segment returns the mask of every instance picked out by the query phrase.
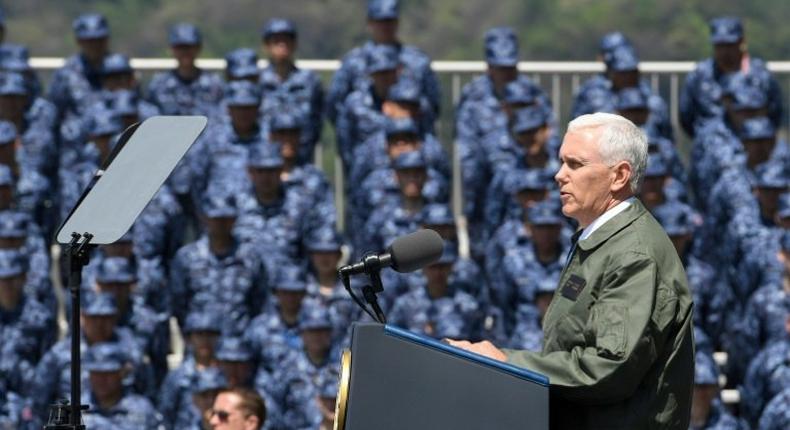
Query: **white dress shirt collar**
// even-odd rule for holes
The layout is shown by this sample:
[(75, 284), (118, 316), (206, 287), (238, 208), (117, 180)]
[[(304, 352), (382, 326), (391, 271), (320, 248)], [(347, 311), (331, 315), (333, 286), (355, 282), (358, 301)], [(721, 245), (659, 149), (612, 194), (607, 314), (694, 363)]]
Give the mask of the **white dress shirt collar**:
[(604, 224), (629, 207), (636, 197), (630, 197), (630, 198), (618, 204), (605, 212), (597, 218), (583, 230), (578, 240), (584, 240), (591, 236), (596, 229), (600, 228)]

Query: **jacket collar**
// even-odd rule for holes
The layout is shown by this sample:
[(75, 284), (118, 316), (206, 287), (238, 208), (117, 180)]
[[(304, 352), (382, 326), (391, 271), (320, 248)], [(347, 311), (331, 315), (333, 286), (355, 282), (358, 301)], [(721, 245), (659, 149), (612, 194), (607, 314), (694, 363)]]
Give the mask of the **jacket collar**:
[(627, 226), (647, 212), (646, 208), (643, 205), (638, 199), (634, 199), (631, 205), (619, 214), (614, 217), (601, 226), (586, 239), (578, 241), (578, 247), (585, 251), (589, 251), (597, 247), (621, 230)]

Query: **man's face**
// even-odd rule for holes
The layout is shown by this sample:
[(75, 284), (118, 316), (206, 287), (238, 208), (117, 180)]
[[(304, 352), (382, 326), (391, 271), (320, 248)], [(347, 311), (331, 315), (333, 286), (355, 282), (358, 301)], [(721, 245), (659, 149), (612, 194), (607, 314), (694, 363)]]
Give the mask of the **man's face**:
[(280, 289), (276, 289), (275, 293), (281, 310), (288, 313), (293, 314), (298, 313), (301, 308), (301, 305), (306, 293), (305, 291), (293, 291)]
[(396, 173), (401, 192), (406, 198), (416, 198), (421, 197), (424, 184), (427, 178), (427, 174), (425, 168), (407, 168), (396, 170)]
[(223, 373), (227, 379), (229, 387), (249, 386), (252, 378), (253, 368), (252, 364), (248, 361), (227, 361), (221, 360), (218, 364)]
[(190, 333), (189, 338), (190, 343), (194, 351), (196, 356), (203, 358), (209, 358), (214, 356), (214, 349), (220, 333), (212, 331), (199, 330)]
[(529, 223), (529, 229), (535, 248), (539, 251), (548, 251), (557, 249), (559, 238), (561, 231), (561, 226), (557, 224), (535, 225)]
[(82, 315), (82, 326), (86, 337), (90, 343), (96, 343), (109, 341), (112, 337), (115, 326), (115, 316), (95, 316)]
[(452, 266), (451, 264), (434, 264), (427, 266), (422, 270), (426, 278), (428, 286), (432, 286), (447, 287), (449, 276), (451, 272)]
[(429, 225), (425, 224), (427, 225), (423, 225), (423, 228), (432, 230), (436, 231), (443, 240), (448, 241), (453, 241), (457, 240), (457, 233), (455, 224), (441, 225)]
[(237, 395), (233, 393), (220, 393), (214, 401), (211, 416), (209, 422), (213, 430), (257, 430), (261, 424), (256, 416), (245, 414), (239, 407), (242, 399)]
[(28, 96), (26, 95), (7, 94), (0, 96), (0, 119), (2, 119), (15, 123), (22, 119), (28, 102)]
[(517, 68), (513, 66), (495, 66), (489, 65), (487, 69), (488, 75), (494, 84), (495, 88), (503, 88), (508, 83), (513, 81), (517, 78), (518, 74)]
[(209, 418), (207, 413), (211, 408), (217, 395), (218, 390), (208, 390), (192, 394), (192, 399), (195, 406), (201, 413), (201, 416), (207, 421)]
[(764, 162), (768, 161), (774, 149), (776, 140), (773, 138), (769, 138), (765, 139), (743, 139), (742, 142), (747, 158), (747, 164), (750, 166), (755, 166)]
[(121, 89), (132, 90), (135, 82), (133, 73), (112, 73), (103, 76), (101, 80), (103, 88), (110, 91), (123, 90)]
[(0, 278), (0, 307), (11, 309), (15, 308), (19, 303), (22, 297), (24, 281), (26, 280), (24, 275), (11, 276), (13, 277)]
[(559, 186), (563, 212), (566, 216), (576, 219), (584, 228), (605, 211), (612, 197), (612, 188), (615, 178), (612, 168), (606, 165), (598, 150), (599, 129), (588, 128), (566, 133), (560, 151), (560, 158), (562, 165), (555, 178)]
[(769, 220), (774, 220), (778, 207), (779, 199), (782, 193), (787, 191), (783, 188), (776, 188), (756, 187), (754, 193), (759, 203), (761, 212), (763, 217)]
[(636, 125), (639, 126), (646, 124), (649, 117), (649, 110), (646, 108), (634, 108), (628, 109), (620, 110), (616, 113), (628, 119)]
[(321, 274), (326, 273), (334, 273), (337, 269), (338, 264), (342, 255), (340, 251), (312, 251), (310, 254), (312, 264), (316, 271)]
[(292, 35), (284, 33), (271, 35), (264, 42), (264, 48), (272, 62), (290, 61), (293, 59), (296, 48), (296, 40)]
[(282, 172), (282, 168), (268, 168), (248, 167), (248, 173), (252, 183), (257, 192), (268, 195), (276, 193), (280, 189), (282, 182), (281, 176)]
[(127, 310), (132, 287), (135, 282), (97, 282), (97, 287), (100, 292), (108, 292), (113, 294), (115, 298), (118, 307), (119, 313), (123, 313)]
[(726, 72), (731, 72), (739, 70), (742, 57), (744, 50), (744, 46), (742, 42), (736, 42), (734, 43), (721, 43), (713, 45), (713, 57), (716, 64), (719, 68)]
[(400, 134), (387, 137), (387, 150), (389, 158), (393, 160), (403, 153), (410, 152), (418, 149), (420, 145), (417, 136), (406, 134)]
[(328, 352), (331, 346), (331, 342), (332, 332), (331, 328), (317, 328), (315, 329), (310, 329), (302, 330), (301, 335), (305, 350), (309, 354), (315, 356), (325, 356)]
[(194, 66), (195, 60), (200, 53), (201, 49), (201, 45), (171, 45), (171, 51), (174, 58), (177, 62), (180, 67), (189, 67)]
[(81, 52), (90, 62), (99, 62), (108, 54), (109, 39), (105, 36), (104, 38), (82, 39), (78, 39), (77, 42)]
[(370, 75), (374, 90), (377, 96), (384, 100), (391, 86), (397, 82), (398, 74), (397, 69), (378, 71), (370, 74)]
[(664, 191), (664, 187), (667, 180), (667, 176), (651, 176), (644, 179), (640, 192), (640, 198), (647, 208), (651, 209), (663, 203), (665, 199)]
[(538, 309), (540, 315), (541, 321), (546, 313), (551, 302), (553, 297), (553, 293), (537, 293), (535, 297), (535, 304)]
[(612, 85), (615, 90), (619, 90), (625, 88), (630, 88), (638, 86), (639, 82), (639, 70), (630, 70), (628, 71), (613, 71), (609, 72), (609, 76), (611, 81), (612, 81)]
[(206, 217), (205, 221), (207, 233), (209, 237), (226, 237), (230, 235), (235, 224), (236, 217)]
[(233, 128), (238, 132), (245, 133), (255, 129), (257, 125), (259, 113), (259, 107), (256, 105), (251, 105), (249, 106), (228, 106), (228, 110)]
[(119, 369), (115, 371), (90, 371), (89, 376), (92, 391), (99, 401), (117, 396), (122, 390), (122, 382), (123, 374)]
[(398, 19), (386, 19), (378, 20), (368, 19), (368, 27), (373, 41), (380, 44), (390, 44), (396, 42), (397, 38), (398, 24)]
[[(25, 244), (26, 238), (24, 237), (0, 237), (0, 249), (19, 249)], [(4, 189), (9, 187), (0, 187), (0, 209), (4, 209), (8, 207), (3, 205), (4, 200), (3, 196), (5, 191)]]

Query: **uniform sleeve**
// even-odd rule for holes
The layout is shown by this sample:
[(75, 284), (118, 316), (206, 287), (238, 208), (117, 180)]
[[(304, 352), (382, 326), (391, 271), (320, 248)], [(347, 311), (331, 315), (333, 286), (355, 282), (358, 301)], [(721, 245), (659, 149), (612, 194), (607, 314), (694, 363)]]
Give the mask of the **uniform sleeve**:
[(678, 113), (680, 123), (687, 135), (693, 137), (694, 135), (694, 128), (695, 110), (693, 93), (696, 82), (695, 77), (697, 73), (693, 72), (687, 76), (684, 84), (680, 92), (679, 99)]
[[(586, 322), (569, 315), (552, 328), (557, 339), (572, 338), (583, 330), (584, 340), (567, 349), (541, 354), (525, 351), (505, 350), (509, 362), (547, 375), (553, 388), (562, 396), (579, 403), (596, 404), (618, 402), (631, 396), (660, 353), (657, 347), (664, 344), (672, 321), (675, 317), (677, 302), (674, 286), (659, 284), (655, 261), (639, 253), (615, 259), (614, 266), (606, 270), (599, 298), (591, 308)], [(558, 295), (554, 300), (567, 300)]]
[(783, 117), (783, 100), (781, 88), (774, 76), (769, 76), (769, 87), (767, 92), (768, 98), (768, 113), (776, 128), (782, 127)]

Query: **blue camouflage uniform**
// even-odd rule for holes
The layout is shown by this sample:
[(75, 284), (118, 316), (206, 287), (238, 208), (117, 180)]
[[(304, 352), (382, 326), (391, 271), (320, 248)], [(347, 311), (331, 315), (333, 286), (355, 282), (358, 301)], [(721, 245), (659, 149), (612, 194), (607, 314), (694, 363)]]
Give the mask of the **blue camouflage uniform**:
[[(522, 303), (517, 306), (515, 313), (515, 323), (509, 341), (509, 348), (524, 349), (538, 352), (542, 351), (543, 343), (542, 316), (537, 306), (531, 303)], [(552, 297), (559, 283), (559, 272), (554, 272), (543, 278), (534, 277), (532, 281), (535, 285), (532, 289), (536, 298), (540, 295)]]
[(752, 424), (756, 424), (759, 419), (760, 415), (768, 401), (790, 385), (790, 335), (786, 334), (784, 338), (769, 344), (756, 355), (750, 363), (743, 381), (743, 385), (739, 388), (741, 393), (741, 410), (744, 417)]
[[(83, 414), (86, 427), (99, 430), (110, 429), (137, 429), (141, 428), (156, 429), (161, 425), (162, 418), (149, 399), (141, 395), (125, 392), (116, 404), (108, 408), (101, 407), (93, 392), (93, 388), (88, 388), (82, 401), (90, 405), (90, 409)], [(120, 375), (125, 366), (125, 356), (122, 345), (115, 343), (102, 343), (91, 346), (85, 353), (84, 366), (89, 373), (116, 373)], [(97, 417), (100, 418), (94, 422)]]
[[(353, 301), (344, 287), (340, 279), (336, 277), (333, 285), (321, 285), (312, 267), (307, 277), (307, 291), (308, 297), (320, 303), (328, 309), (333, 331), (333, 340), (338, 343), (345, 339), (350, 332), (349, 327), (360, 317), (360, 309)], [(323, 228), (312, 232), (305, 239), (305, 247), (308, 253), (336, 253), (341, 256), (343, 243), (342, 239), (335, 229), (329, 228)]]
[[(56, 107), (58, 111), (58, 118), (63, 118), (69, 116), (82, 116), (90, 105), (101, 100), (100, 89), (100, 72), (99, 68), (92, 66), (82, 54), (77, 54), (66, 59), (66, 64), (55, 72), (48, 90), (47, 97)], [(96, 39), (107, 38), (111, 35), (105, 16), (93, 13), (88, 13), (80, 16), (72, 22), (72, 26), (77, 39)]]
[(771, 399), (764, 409), (756, 428), (760, 430), (780, 430), (790, 427), (790, 386)]
[[(744, 420), (737, 418), (731, 414), (723, 404), (720, 397), (716, 396), (711, 402), (706, 420), (703, 426), (690, 426), (690, 429), (697, 430), (747, 430), (749, 427)], [(695, 366), (694, 381), (695, 387), (713, 386), (718, 387), (719, 383), (719, 374), (716, 363), (708, 353), (697, 351), (695, 358)]]
[[(242, 333), (251, 319), (260, 312), (268, 296), (268, 290), (266, 270), (264, 263), (252, 246), (236, 240), (224, 255), (218, 255), (211, 249), (211, 238), (207, 235), (203, 235), (198, 240), (183, 247), (177, 253), (170, 271), (170, 286), (172, 294), (174, 312), (179, 321), (183, 321), (188, 311), (200, 309), (213, 303), (223, 309), (224, 319), (223, 333), (230, 335)], [(237, 218), (239, 210), (236, 196), (226, 192), (205, 197), (201, 210), (206, 218)]]
[(163, 184), (145, 208), (133, 225), (132, 230), (135, 239), (133, 246), (135, 255), (142, 259), (147, 259), (159, 264), (165, 268), (169, 267), (170, 261), (183, 243), (185, 232), (186, 209), (182, 205), (174, 191), (167, 184)]
[[(281, 425), (287, 428), (299, 429), (316, 428), (322, 419), (318, 406), (319, 386), (321, 375), (336, 367), (340, 356), (339, 351), (333, 345), (329, 345), (324, 357), (317, 362), (310, 358), (304, 348), (294, 351), (278, 364), (273, 373), (273, 380), (277, 382), (277, 386), (272, 386), (272, 391), (282, 409)], [(310, 300), (305, 300), (299, 315), (299, 331), (303, 332), (311, 330), (331, 330), (332, 326), (330, 313), (326, 307), (318, 301)]]
[[(324, 97), (320, 79), (315, 72), (299, 68), (293, 65), (287, 77), (281, 78), (277, 73), (273, 65), (269, 65), (261, 71), (259, 81), (263, 95), (261, 106), (261, 113), (265, 121), (269, 119), (278, 111), (286, 107), (296, 111), (307, 120), (302, 135), (302, 144), (300, 148), (300, 158), (302, 163), (312, 161), (313, 151), (320, 137), (323, 125)], [(297, 29), (292, 21), (280, 18), (273, 18), (266, 23), (261, 32), (261, 36), (264, 42), (269, 38), (275, 35), (281, 34), (290, 35), (296, 42), (297, 36)]]
[(0, 215), (0, 238), (10, 243), (4, 249), (17, 250), (27, 258), (26, 288), (36, 287), (28, 291), (29, 296), (37, 297), (40, 302), (54, 309), (55, 302), (50, 277), (50, 264), (49, 253), (39, 228), (27, 213), (14, 210), (1, 210)]
[[(349, 94), (365, 82), (370, 58), (370, 53), (378, 47), (374, 41), (367, 41), (363, 45), (353, 49), (345, 55), (341, 61), (341, 66), (332, 78), (327, 95), (327, 116), (332, 123), (336, 125), (343, 110), (342, 106)], [(439, 113), (440, 99), (440, 87), (437, 77), (431, 68), (430, 58), (416, 47), (398, 42), (394, 46), (397, 52), (398, 60), (402, 73), (411, 75), (421, 84), (422, 92), (426, 97), (435, 114)], [(399, 0), (368, 0), (368, 20), (383, 20), (398, 19), (399, 11)]]
[[(159, 73), (151, 79), (148, 88), (148, 94), (150, 102), (157, 106), (163, 115), (204, 115), (208, 117), (213, 116), (222, 97), (224, 83), (219, 75), (199, 69), (196, 76), (188, 79), (179, 75), (176, 69)], [(181, 23), (173, 26), (169, 29), (168, 42), (171, 47), (184, 46), (199, 46), (203, 43), (200, 31), (193, 24)]]
[[(136, 97), (137, 110), (140, 118), (145, 119), (159, 114), (159, 109), (153, 104), (143, 99), (140, 95), (141, 90), (135, 83), (133, 87), (115, 89), (105, 88), (106, 83), (102, 82), (103, 90), (101, 94), (104, 103), (110, 107), (114, 97), (114, 93), (118, 91), (131, 91)], [(112, 76), (123, 75), (134, 76), (134, 70), (131, 65), (129, 57), (123, 54), (113, 53), (104, 58), (101, 71), (102, 80)]]
[[(727, 80), (731, 78), (731, 74), (725, 74), (717, 67), (713, 59), (706, 59), (697, 65), (694, 71), (688, 74), (680, 94), (679, 107), (681, 124), (689, 136), (696, 136), (698, 125), (710, 118), (721, 118), (724, 114), (722, 99)], [(740, 70), (734, 74), (740, 75), (763, 93), (768, 99), (767, 105), (769, 116), (777, 128), (781, 124), (783, 108), (783, 101), (780, 87), (776, 80), (768, 70), (764, 61), (760, 59), (747, 56)], [(731, 17), (720, 17), (710, 21), (710, 39), (713, 44), (722, 44), (738, 43), (743, 40), (743, 27), (740, 19)]]
[(250, 48), (237, 48), (227, 53), (225, 57), (226, 63), (226, 81), (244, 80), (248, 80), (254, 83), (258, 82), (260, 71), (258, 67), (258, 56), (255, 50)]
[[(164, 381), (161, 385), (156, 404), (159, 411), (162, 415), (165, 428), (170, 429), (175, 429), (178, 422), (191, 422), (195, 406), (191, 395), (194, 389), (200, 374), (205, 371), (210, 371), (211, 367), (199, 365), (189, 345), (185, 350), (184, 359), (178, 367), (169, 371)], [(199, 311), (190, 312), (181, 326), (182, 333), (187, 337), (194, 332), (205, 332), (220, 335), (223, 323), (223, 315), (218, 309), (210, 307)]]
[[(0, 45), (0, 70), (24, 74), (29, 94), (33, 97), (38, 98), (42, 95), (42, 87), (40, 78), (37, 72), (33, 70), (29, 63), (29, 51), (26, 46), (14, 43), (5, 42)], [(54, 106), (50, 103), (40, 99), (48, 105), (48, 114), (53, 115), (47, 119), (51, 120), (50, 126), (54, 126)]]
[(276, 365), (289, 351), (302, 349), (302, 340), (299, 334), (298, 313), (291, 322), (286, 320), (276, 296), (278, 291), (284, 294), (294, 294), (300, 296), (302, 302), (307, 293), (307, 286), (305, 282), (302, 268), (297, 266), (284, 264), (280, 266), (272, 286), (275, 292), (275, 296), (261, 313), (250, 322), (243, 336), (257, 356), (259, 365), (273, 372)]
[[(52, 171), (56, 165), (56, 155), (55, 137), (51, 118), (52, 114), (45, 112), (48, 108), (40, 104), (45, 102), (32, 99), (29, 95), (24, 78), (21, 74), (10, 72), (1, 72), (0, 77), (0, 99), (17, 99), (21, 97), (28, 100), (23, 111), (18, 112), (22, 117), (20, 122), (13, 124), (18, 135), (17, 154), (17, 162), (30, 168), (45, 176), (51, 175)], [(15, 113), (8, 111), (6, 115), (13, 117)]]
[[(280, 182), (278, 196), (272, 201), (262, 202), (254, 192), (250, 195), (243, 196), (239, 206), (240, 213), (235, 226), (235, 233), (241, 241), (249, 243), (265, 258), (267, 265), (272, 266), (284, 259), (296, 264), (301, 264), (304, 256), (303, 240), (313, 224), (315, 212), (308, 205), (309, 200), (295, 188), (289, 190)], [(278, 145), (268, 144), (254, 145), (249, 155), (248, 164), (250, 169), (281, 170), (284, 162)]]
[[(58, 399), (67, 397), (70, 391), (71, 337), (67, 336), (46, 352), (36, 366), (34, 378), (30, 379), (32, 388), (30, 394), (36, 414), (43, 417), (50, 405)], [(142, 346), (131, 331), (127, 328), (115, 326), (111, 335), (106, 341), (122, 345), (125, 356), (124, 361), (130, 368), (130, 372), (124, 377), (123, 385), (130, 390), (142, 395), (149, 395), (154, 387), (151, 380), (152, 374), (149, 365), (145, 363)], [(116, 317), (118, 311), (114, 297), (109, 293), (99, 293), (87, 292), (82, 296), (83, 302), (81, 312), (84, 317)], [(80, 339), (82, 355), (90, 345), (83, 332)], [(87, 370), (83, 367), (82, 372), (82, 386), (87, 388), (88, 380)]]

